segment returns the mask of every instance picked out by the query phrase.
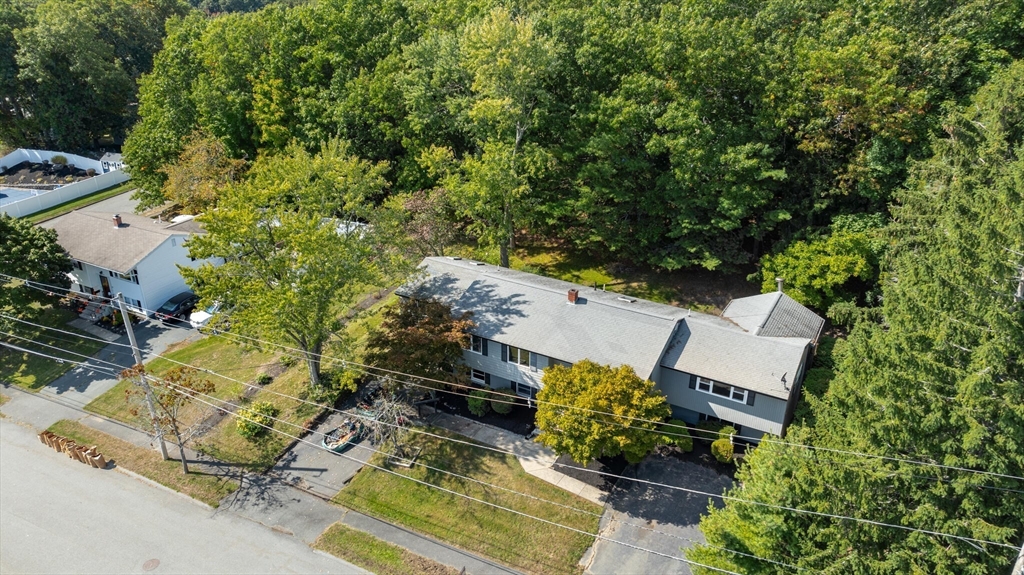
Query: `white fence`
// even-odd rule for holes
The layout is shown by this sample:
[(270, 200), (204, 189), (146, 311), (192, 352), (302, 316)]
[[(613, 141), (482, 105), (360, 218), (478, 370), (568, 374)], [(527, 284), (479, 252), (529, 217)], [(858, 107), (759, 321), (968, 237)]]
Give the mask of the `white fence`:
[(77, 155), (54, 151), (25, 149), (18, 149), (0, 159), (0, 165), (9, 169), (23, 162), (38, 163), (45, 161), (51, 161), (54, 156), (63, 156), (67, 159), (67, 163), (83, 170), (94, 169), (97, 174), (103, 174), (102, 162)]
[[(21, 200), (0, 206), (0, 213), (6, 213), (14, 217), (22, 217), (53, 207), (57, 205), (121, 183), (130, 179), (129, 175), (122, 170), (117, 170), (73, 183), (51, 191), (41, 191), (37, 195)], [(71, 157), (68, 156), (69, 163), (72, 163)]]

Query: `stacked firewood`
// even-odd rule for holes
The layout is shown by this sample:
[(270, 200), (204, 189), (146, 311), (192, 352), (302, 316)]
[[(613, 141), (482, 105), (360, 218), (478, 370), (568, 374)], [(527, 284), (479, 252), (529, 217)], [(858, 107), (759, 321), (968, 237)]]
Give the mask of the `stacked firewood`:
[(94, 467), (102, 469), (106, 467), (108, 463), (104, 456), (97, 451), (97, 446), (88, 447), (78, 444), (73, 440), (60, 436), (48, 431), (44, 431), (38, 435), (41, 442), (59, 452), (64, 453), (71, 458)]

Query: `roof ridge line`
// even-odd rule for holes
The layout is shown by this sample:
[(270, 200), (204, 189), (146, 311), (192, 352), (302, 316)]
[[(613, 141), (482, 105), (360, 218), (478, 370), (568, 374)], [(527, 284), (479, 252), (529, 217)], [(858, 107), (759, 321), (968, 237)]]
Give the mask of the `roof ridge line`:
[(775, 299), (775, 300), (771, 308), (766, 315), (765, 318), (759, 326), (757, 330), (754, 334), (758, 336), (764, 327), (771, 318), (774, 311), (778, 305), (784, 295), (784, 292), (779, 291), (775, 293), (779, 294)]
[[(548, 292), (554, 294), (561, 293), (549, 287), (529, 283), (511, 278), (503, 277), (499, 275), (490, 273), (492, 270), (483, 270), (481, 274), (490, 277), (516, 284)], [(675, 322), (684, 318), (666, 317), (638, 309), (631, 309), (625, 306), (621, 306), (615, 305), (610, 302), (595, 301), (595, 303), (616, 309), (620, 309), (662, 320)], [(570, 282), (556, 278), (552, 278), (538, 274), (532, 274), (509, 268), (503, 268), (496, 266), (499, 269), (506, 269), (513, 272), (527, 274), (547, 279), (562, 282), (577, 287), (581, 287), (585, 289), (594, 289), (587, 286)], [(638, 301), (665, 307), (680, 312), (690, 312), (690, 308), (683, 308), (666, 304), (655, 302), (641, 298), (632, 298)], [(633, 297), (617, 292), (608, 292), (605, 290), (594, 290), (625, 297)], [(582, 289), (580, 295), (583, 296)]]

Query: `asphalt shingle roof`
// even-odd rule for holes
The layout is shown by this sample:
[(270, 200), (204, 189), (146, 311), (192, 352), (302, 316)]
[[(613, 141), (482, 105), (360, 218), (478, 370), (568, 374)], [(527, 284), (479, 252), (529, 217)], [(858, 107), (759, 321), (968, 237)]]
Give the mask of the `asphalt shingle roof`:
[(40, 225), (56, 230), (58, 237), (58, 243), (68, 251), (72, 258), (103, 268), (123, 273), (127, 273), (154, 250), (172, 236), (184, 236), (203, 231), (198, 223), (192, 220), (178, 224), (168, 224), (132, 214), (121, 214), (122, 226), (118, 228), (114, 227), (112, 214), (82, 211), (75, 211)]
[[(438, 298), (451, 304), (454, 312), (472, 311), (477, 325), (476, 335), (572, 363), (584, 359), (615, 366), (631, 365), (640, 377), (649, 378), (658, 365), (731, 384), (783, 399), (788, 399), (807, 344), (816, 338), (824, 320), (783, 294), (766, 294), (735, 300), (726, 308), (734, 314), (726, 317), (704, 314), (532, 274), (458, 258), (431, 257), (423, 260), (421, 277), (397, 290), (400, 295)], [(580, 290), (576, 305), (567, 302), (569, 289)]]
[(792, 338), (758, 337), (746, 332), (709, 322), (698, 316), (685, 319), (676, 332), (661, 362), (662, 366), (714, 380), (727, 383), (784, 400), (788, 399), (808, 341), (804, 338)]
[(792, 337), (805, 338), (816, 342), (824, 324), (824, 319), (782, 292), (772, 292), (733, 300), (725, 309), (722, 315), (752, 334), (764, 337)]
[[(564, 361), (573, 362), (588, 358), (612, 366), (631, 365), (640, 377), (649, 378), (656, 367), (678, 321), (688, 314), (688, 310), (628, 297), (559, 280), (466, 260), (434, 257), (423, 261), (427, 276), (398, 292), (404, 295), (432, 296), (447, 301), (456, 312), (472, 311), (478, 326), (475, 333), (488, 339), (529, 350)], [(569, 289), (578, 289), (580, 293), (576, 304), (567, 303)]]

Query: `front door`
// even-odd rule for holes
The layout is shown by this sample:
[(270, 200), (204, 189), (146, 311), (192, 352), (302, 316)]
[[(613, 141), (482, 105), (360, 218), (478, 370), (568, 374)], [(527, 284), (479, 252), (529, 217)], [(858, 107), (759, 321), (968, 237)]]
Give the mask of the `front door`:
[(108, 278), (105, 276), (100, 276), (101, 287), (103, 296), (108, 298), (111, 297), (111, 292)]

